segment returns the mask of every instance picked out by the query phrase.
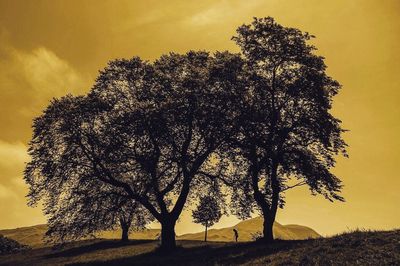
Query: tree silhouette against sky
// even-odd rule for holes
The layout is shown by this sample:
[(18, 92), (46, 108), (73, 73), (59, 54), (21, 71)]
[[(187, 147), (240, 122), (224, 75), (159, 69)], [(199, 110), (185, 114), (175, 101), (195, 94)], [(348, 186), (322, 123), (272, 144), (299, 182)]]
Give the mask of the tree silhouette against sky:
[(210, 182), (217, 186), (223, 184), (231, 188), (231, 211), (242, 218), (248, 217), (253, 210), (260, 209), (264, 219), (264, 237), (268, 242), (273, 240), (272, 227), (278, 207), (284, 205), (283, 194), (286, 189), (307, 184), (313, 194), (321, 194), (330, 200), (344, 200), (339, 194), (342, 186), (340, 181), (331, 171), (337, 154), (345, 152), (345, 144), (341, 137), (340, 121), (330, 114), (332, 98), (340, 88), (340, 84), (326, 75), (323, 58), (314, 54), (315, 48), (307, 43), (313, 37), (296, 29), (283, 27), (270, 18), (254, 19), (253, 24), (240, 26), (234, 39), (243, 53), (216, 52), (213, 56), (204, 51), (164, 55), (151, 63), (138, 58), (113, 60), (100, 73), (93, 88), (84, 96), (67, 96), (52, 101), (43, 114), (34, 120), (33, 137), (29, 145), (31, 160), (26, 166), (25, 179), (30, 188), (29, 197), (31, 206), (43, 200), (45, 206), (58, 206), (64, 197), (84, 187), (90, 198), (109, 193), (141, 205), (161, 224), (161, 249), (175, 249), (175, 225), (185, 206), (190, 206), (195, 196), (203, 196), (204, 189)]
[(312, 194), (321, 194), (329, 200), (344, 200), (339, 194), (342, 187), (341, 182), (331, 171), (335, 164), (335, 155), (342, 154), (346, 156), (346, 145), (341, 136), (344, 131), (340, 126), (341, 122), (330, 113), (333, 96), (337, 94), (341, 85), (327, 75), (323, 57), (314, 54), (316, 48), (308, 43), (314, 37), (297, 29), (284, 27), (275, 22), (272, 17), (258, 19), (256, 17), (251, 24), (242, 26), (237, 29), (237, 36), (232, 38), (241, 48), (246, 63), (245, 76), (246, 91), (242, 104), (237, 111), (240, 115), (238, 119), (238, 133), (231, 143), (236, 150), (231, 151), (231, 155), (225, 157), (231, 159), (240, 174), (231, 175), (231, 182), (235, 183), (233, 194), (234, 209), (242, 216), (246, 216), (257, 206), (264, 218), (263, 236), (266, 241), (273, 241), (273, 228), (278, 206), (284, 207), (284, 192), (291, 188), (303, 185), (308, 185)]
[[(53, 101), (40, 117), (34, 121), (34, 134), (29, 150), (32, 160), (26, 167), (25, 178), (30, 187), (29, 197), (32, 205), (43, 199), (46, 204), (54, 204), (62, 195), (62, 189), (67, 193), (83, 184), (90, 187), (92, 183), (101, 181), (104, 186), (112, 186), (119, 195), (127, 197), (143, 205), (161, 225), (161, 248), (170, 249), (175, 247), (175, 224), (183, 209), (192, 189), (201, 184), (201, 178), (197, 174), (216, 148), (224, 143), (232, 128), (225, 124), (230, 102), (237, 98), (234, 92), (237, 73), (240, 69), (240, 56), (227, 53), (217, 53), (212, 57), (206, 52), (190, 52), (184, 55), (172, 54), (164, 56), (152, 64), (136, 58), (129, 60), (117, 60), (110, 62), (107, 68), (100, 73), (95, 85), (88, 95), (76, 97), (68, 96)], [(62, 188), (57, 195), (51, 191), (55, 188)]]
[(210, 196), (204, 196), (200, 198), (199, 203), (196, 209), (192, 211), (193, 222), (201, 224), (206, 227), (205, 228), (205, 236), (204, 241), (207, 242), (207, 232), (208, 228), (212, 226), (219, 221), (222, 215), (222, 212), (217, 200), (214, 197)]

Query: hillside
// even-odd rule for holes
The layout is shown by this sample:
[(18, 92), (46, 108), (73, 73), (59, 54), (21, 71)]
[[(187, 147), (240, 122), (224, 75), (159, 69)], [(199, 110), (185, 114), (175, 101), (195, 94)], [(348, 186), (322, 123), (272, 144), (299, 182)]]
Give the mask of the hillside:
[(50, 247), (32, 249), (16, 254), (0, 256), (0, 265), (116, 265), (120, 266), (127, 265), (255, 265), (372, 265), (400, 265), (400, 230), (379, 232), (357, 232), (347, 233), (329, 238), (321, 238), (306, 240), (280, 240), (268, 245), (259, 242), (233, 243), (191, 241), (183, 240), (178, 241), (179, 248), (174, 252), (164, 254), (157, 251), (158, 241), (133, 240), (126, 244), (116, 240), (88, 240), (69, 243), (61, 249), (54, 249)]
[[(241, 242), (254, 240), (252, 236), (262, 231), (262, 217), (258, 217), (243, 221), (234, 226), (220, 229), (210, 229), (208, 232), (208, 241), (230, 242), (233, 241), (233, 234), (232, 229), (235, 228), (239, 231), (239, 241)], [(28, 245), (34, 247), (43, 246), (44, 244), (42, 239), (47, 229), (46, 225), (39, 225), (35, 226), (4, 230), (0, 230), (0, 234), (17, 241), (22, 244)], [(320, 237), (320, 235), (310, 228), (298, 225), (282, 225), (276, 222), (274, 225), (274, 233), (276, 238), (284, 240), (297, 240)], [(148, 229), (138, 232), (134, 232), (130, 234), (130, 238), (133, 239), (152, 240), (157, 239), (160, 233), (160, 229)], [(177, 237), (178, 240), (204, 240), (204, 232), (197, 232), (199, 233), (185, 234)], [(109, 231), (103, 232), (98, 235), (99, 238), (112, 239), (116, 239), (120, 238), (120, 233), (118, 229), (117, 231)]]
[(23, 227), (14, 229), (10, 229), (0, 230), (0, 235), (2, 235), (11, 239), (15, 240), (20, 243), (26, 245), (32, 246), (32, 247), (36, 246), (40, 246), (43, 245), (43, 237), (47, 229), (47, 225), (34, 225), (36, 226)]
[[(42, 224), (33, 226), (10, 229), (0, 230), (0, 235), (4, 235), (4, 236), (17, 241), (22, 244), (31, 246), (32, 247), (42, 247), (47, 245), (44, 243), (43, 238), (47, 230), (47, 225)], [(153, 240), (157, 238), (160, 233), (160, 229), (146, 229), (139, 232), (135, 232), (131, 233), (130, 238), (132, 239)], [(97, 238), (112, 239), (119, 239), (121, 234), (119, 230), (114, 231), (105, 231), (98, 234)]]
[[(255, 235), (262, 232), (263, 224), (263, 220), (260, 216), (255, 218), (249, 219), (241, 222), (234, 226), (220, 229), (212, 229), (208, 230), (208, 240), (213, 241), (228, 242), (233, 241), (233, 234), (232, 229), (237, 229), (239, 233), (239, 237), (238, 241), (243, 242), (248, 241), (252, 241)], [(304, 226), (296, 225), (282, 225), (277, 222), (275, 222), (273, 229), (275, 238), (283, 240), (299, 240), (311, 238), (316, 238), (321, 236), (312, 229), (308, 227)], [(198, 233), (190, 234), (186, 234), (178, 237), (178, 239), (185, 240), (204, 240), (204, 232), (200, 232)]]

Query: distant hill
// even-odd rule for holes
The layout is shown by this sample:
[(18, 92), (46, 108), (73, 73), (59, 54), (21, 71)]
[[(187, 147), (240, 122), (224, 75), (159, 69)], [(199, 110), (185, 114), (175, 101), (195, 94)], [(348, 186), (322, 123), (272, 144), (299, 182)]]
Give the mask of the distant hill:
[[(38, 225), (11, 229), (0, 230), (0, 235), (4, 236), (17, 241), (22, 244), (31, 246), (32, 247), (39, 247), (47, 245), (43, 242), (43, 238), (47, 230), (47, 225), (43, 224)], [(134, 232), (130, 234), (130, 239), (136, 239), (153, 240), (157, 238), (160, 233), (160, 229), (146, 229), (139, 232)], [(119, 239), (121, 234), (119, 230), (114, 231), (105, 231), (98, 234), (97, 238), (114, 239)]]
[(21, 244), (32, 246), (39, 246), (43, 245), (43, 237), (45, 233), (47, 230), (47, 225), (38, 225), (13, 229), (0, 230), (0, 234), (11, 239), (15, 240)]
[[(154, 240), (157, 239), (160, 234), (161, 230), (159, 229), (146, 229), (142, 231), (139, 231), (131, 232), (129, 236), (130, 240), (131, 239)], [(104, 231), (97, 235), (98, 238), (113, 239), (120, 239), (121, 237), (121, 233), (120, 229), (115, 231)]]
[[(262, 232), (263, 219), (259, 217), (254, 218), (243, 221), (234, 226), (220, 229), (208, 229), (208, 240), (212, 241), (229, 242), (233, 241), (233, 228), (237, 229), (239, 233), (239, 241), (241, 242), (253, 240), (253, 236)], [(47, 229), (47, 225), (38, 225), (34, 226), (12, 229), (0, 230), (0, 234), (17, 241), (22, 244), (33, 246), (44, 246), (43, 237)], [(274, 232), (275, 238), (286, 240), (299, 240), (311, 238), (317, 238), (321, 236), (318, 233), (309, 227), (297, 225), (282, 225), (276, 222), (274, 223)], [(130, 239), (142, 239), (155, 240), (160, 234), (160, 229), (146, 229), (143, 231), (130, 233)], [(178, 240), (204, 240), (204, 232), (199, 232), (197, 233), (185, 234), (177, 237)], [(120, 230), (115, 231), (107, 231), (103, 232), (98, 235), (99, 238), (114, 239), (120, 238)]]
[[(234, 226), (220, 229), (212, 229), (208, 230), (208, 241), (215, 241), (228, 242), (233, 241), (234, 236), (232, 231), (234, 228), (238, 231), (239, 235), (238, 241), (252, 241), (254, 236), (262, 233), (263, 225), (263, 220), (260, 216), (255, 218), (249, 219), (241, 222)], [(275, 238), (285, 240), (300, 240), (312, 238), (316, 238), (321, 237), (317, 232), (310, 228), (305, 226), (297, 225), (282, 225), (277, 222), (275, 222), (273, 229)], [(198, 232), (200, 233), (186, 234), (178, 237), (178, 239), (185, 240), (204, 240), (204, 232)]]

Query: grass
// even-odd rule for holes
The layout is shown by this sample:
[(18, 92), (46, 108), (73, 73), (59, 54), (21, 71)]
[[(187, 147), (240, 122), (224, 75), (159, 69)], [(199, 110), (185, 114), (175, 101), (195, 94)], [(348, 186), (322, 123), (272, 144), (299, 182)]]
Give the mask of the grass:
[(233, 243), (212, 242), (208, 243), (197, 241), (178, 241), (179, 248), (173, 252), (164, 254), (157, 251), (158, 242), (146, 240), (133, 240), (127, 243), (122, 243), (115, 240), (89, 240), (70, 243), (60, 249), (48, 248), (40, 248), (24, 251), (17, 254), (0, 256), (0, 265), (236, 265), (240, 264), (247, 265), (263, 265), (267, 264), (276, 265), (400, 265), (400, 230), (392, 231), (354, 231), (329, 238), (289, 241), (280, 240), (268, 245), (259, 242)]

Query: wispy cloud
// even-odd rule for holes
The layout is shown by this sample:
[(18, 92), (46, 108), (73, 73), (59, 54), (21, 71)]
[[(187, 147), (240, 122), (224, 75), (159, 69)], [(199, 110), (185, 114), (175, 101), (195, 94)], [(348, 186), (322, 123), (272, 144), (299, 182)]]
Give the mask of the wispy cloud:
[(31, 134), (30, 126), (33, 118), (38, 115), (53, 97), (60, 97), (68, 93), (77, 94), (88, 89), (89, 79), (77, 71), (73, 66), (46, 47), (38, 47), (29, 51), (19, 49), (9, 44), (0, 32), (0, 123), (2, 127), (0, 135), (0, 217), (8, 217), (4, 220), (0, 219), (0, 228), (24, 225), (32, 223), (21, 219), (21, 213), (29, 215), (30, 219), (41, 222), (45, 221), (38, 208), (32, 209), (27, 206), (25, 195), (27, 194), (28, 188), (23, 179), (24, 164), (29, 161), (26, 142)]
[(219, 24), (224, 23), (238, 16), (248, 12), (256, 8), (264, 2), (260, 0), (234, 1), (223, 0), (217, 2), (213, 5), (191, 16), (186, 18), (185, 22), (194, 26), (208, 26), (214, 24)]
[(1, 184), (0, 185), (0, 199), (5, 200), (13, 200), (17, 199), (18, 196), (17, 195), (15, 192), (11, 190), (7, 187)]
[[(27, 153), (27, 146), (20, 142), (7, 142), (0, 139), (0, 217), (8, 217), (4, 220), (0, 219), (0, 229), (5, 228), (10, 228), (23, 225), (28, 225), (32, 223), (40, 223), (44, 222), (44, 218), (41, 213), (39, 208), (34, 209), (27, 206), (25, 195), (27, 194), (28, 188), (23, 179), (23, 172), (25, 165), (25, 163), (29, 161), (29, 157)], [(21, 219), (20, 215), (26, 215), (25, 219)]]
[(0, 140), (0, 169), (7, 169), (11, 170), (15, 168), (19, 168), (23, 163), (28, 161), (29, 160), (29, 156), (27, 154), (27, 147), (21, 142), (10, 143), (2, 140)]
[(84, 83), (83, 78), (65, 61), (60, 58), (54, 53), (44, 47), (40, 47), (29, 53), (25, 53), (17, 50), (13, 51), (14, 62), (19, 66), (24, 79), (28, 82), (30, 86), (36, 93), (43, 94), (47, 96), (58, 96), (67, 92), (76, 92)]
[(5, 197), (22, 193), (26, 193), (26, 187), (23, 181), (22, 176), (23, 171), (25, 163), (29, 161), (29, 157), (27, 153), (27, 146), (20, 142), (16, 142), (12, 143), (0, 140), (0, 191), (1, 197)]
[(6, 46), (1, 47), (4, 58), (0, 64), (0, 79), (1, 93), (3, 97), (10, 96), (21, 96), (21, 98), (30, 97), (30, 101), (25, 101), (22, 109), (26, 112), (34, 111), (34, 109), (40, 108), (53, 97), (59, 97), (68, 93), (76, 93), (83, 90), (81, 89), (88, 84), (87, 79), (81, 75), (67, 62), (59, 57), (52, 51), (44, 47), (39, 47), (29, 52), (19, 50), (13, 47)]
[(26, 140), (30, 135), (30, 127), (33, 117), (37, 116), (46, 106), (53, 97), (60, 97), (69, 93), (78, 94), (89, 89), (91, 79), (87, 76), (80, 73), (68, 62), (46, 47), (38, 47), (29, 51), (19, 49), (11, 45), (4, 36), (4, 34), (0, 34), (0, 114), (5, 114), (0, 116), (0, 123), (2, 126), (0, 133), (0, 140), (13, 141)]

